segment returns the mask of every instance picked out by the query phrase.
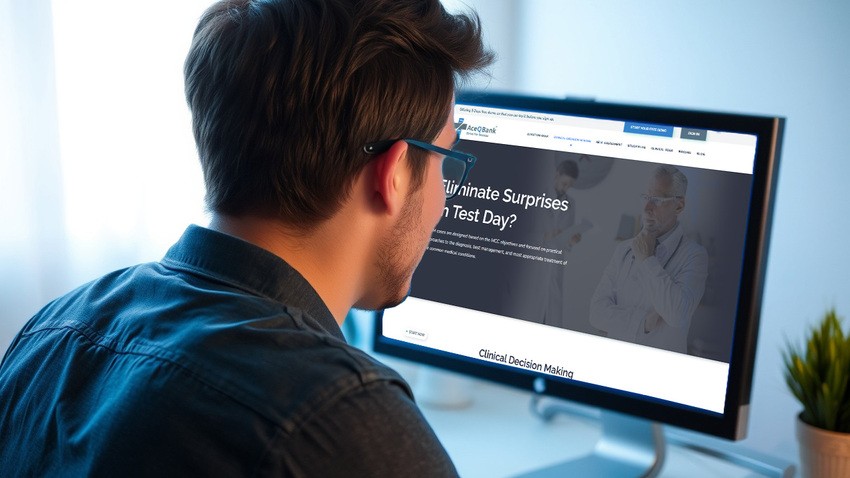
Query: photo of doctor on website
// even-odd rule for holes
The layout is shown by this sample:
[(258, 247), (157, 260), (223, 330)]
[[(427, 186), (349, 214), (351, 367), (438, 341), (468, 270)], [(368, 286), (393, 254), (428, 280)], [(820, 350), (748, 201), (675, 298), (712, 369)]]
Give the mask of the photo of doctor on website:
[(589, 323), (608, 337), (684, 353), (688, 351), (688, 336), (692, 319), (704, 293), (708, 274), (708, 254), (704, 247), (685, 235), (677, 217), (685, 210), (688, 180), (684, 173), (673, 165), (658, 165), (650, 178), (647, 191), (640, 196), (643, 205), (641, 230), (634, 238), (622, 242), (616, 247), (591, 300)]

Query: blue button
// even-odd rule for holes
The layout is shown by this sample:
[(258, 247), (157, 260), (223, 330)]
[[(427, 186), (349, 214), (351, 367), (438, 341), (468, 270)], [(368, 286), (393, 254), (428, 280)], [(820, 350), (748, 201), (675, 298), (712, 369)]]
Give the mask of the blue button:
[(668, 137), (672, 137), (674, 128), (672, 126), (632, 122), (626, 122), (623, 131), (627, 133), (641, 134), (648, 135)]

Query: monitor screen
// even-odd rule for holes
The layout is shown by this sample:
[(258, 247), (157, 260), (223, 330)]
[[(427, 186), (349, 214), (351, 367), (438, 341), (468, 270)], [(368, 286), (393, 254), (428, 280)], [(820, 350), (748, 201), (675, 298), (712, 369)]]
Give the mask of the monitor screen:
[(458, 95), (453, 112), (461, 140), (455, 148), (478, 158), (463, 185), (444, 181), (447, 192), (453, 192), (414, 277), (408, 300), (378, 317), (374, 350), (631, 415), (729, 438), (742, 438), (745, 432), (778, 151), (783, 120), (774, 118), (469, 92)]

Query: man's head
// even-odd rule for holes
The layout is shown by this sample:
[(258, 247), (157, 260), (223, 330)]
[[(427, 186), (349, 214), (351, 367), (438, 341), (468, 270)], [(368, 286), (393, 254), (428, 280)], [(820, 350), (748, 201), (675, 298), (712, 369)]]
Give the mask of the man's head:
[(566, 193), (573, 185), (577, 178), (579, 173), (577, 164), (571, 160), (564, 160), (557, 165), (554, 185), (556, 193), (559, 197), (563, 197)]
[(677, 168), (671, 165), (659, 165), (654, 172), (647, 192), (644, 196), (644, 211), (643, 218), (644, 228), (657, 236), (663, 235), (675, 226), (679, 215), (684, 209), (688, 181), (685, 175)]
[[(193, 118), (193, 128), (207, 188), (207, 207), (216, 213), (232, 216), (258, 216), (277, 220), (293, 228), (307, 230), (335, 214), (348, 195), (354, 179), (372, 158), (363, 151), (363, 145), (374, 141), (410, 137), (432, 142), (443, 131), (452, 103), (456, 78), (488, 65), (493, 56), (482, 47), (480, 26), (476, 17), (448, 15), (437, 0), (223, 0), (210, 7), (199, 21), (185, 65), (185, 91)], [(407, 154), (415, 182), (422, 182), (429, 154), (410, 147)]]

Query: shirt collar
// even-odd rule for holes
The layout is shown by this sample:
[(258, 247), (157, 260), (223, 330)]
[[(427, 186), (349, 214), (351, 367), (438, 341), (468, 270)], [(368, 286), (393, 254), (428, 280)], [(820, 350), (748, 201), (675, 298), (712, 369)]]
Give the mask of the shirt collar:
[(232, 236), (195, 225), (190, 225), (179, 240), (166, 254), (163, 260), (164, 265), (181, 268), (211, 276), (258, 296), (264, 296), (288, 306), (300, 309), (315, 320), (324, 329), (332, 335), (340, 339), (344, 339), (339, 327), (331, 313), (316, 291), (302, 275), (281, 258), (262, 248)]

